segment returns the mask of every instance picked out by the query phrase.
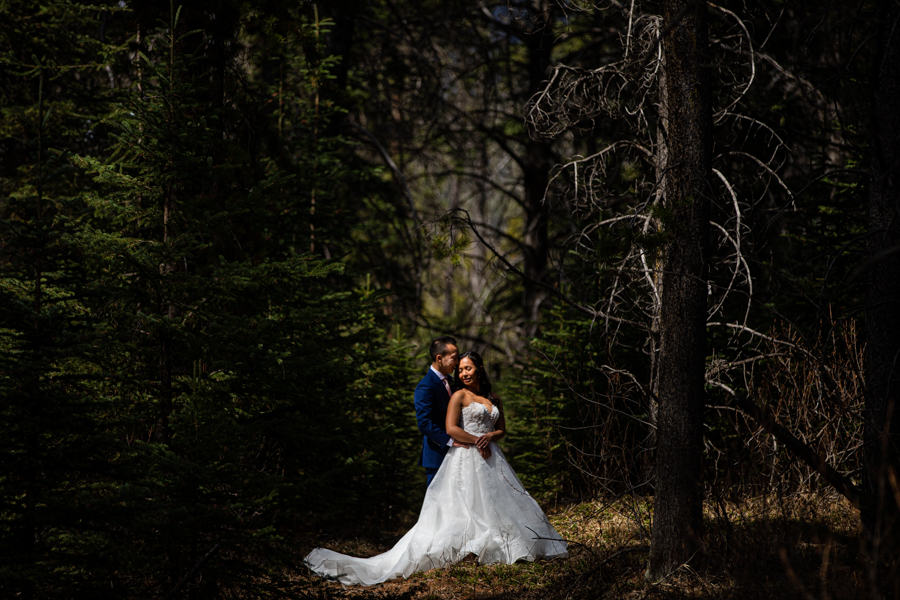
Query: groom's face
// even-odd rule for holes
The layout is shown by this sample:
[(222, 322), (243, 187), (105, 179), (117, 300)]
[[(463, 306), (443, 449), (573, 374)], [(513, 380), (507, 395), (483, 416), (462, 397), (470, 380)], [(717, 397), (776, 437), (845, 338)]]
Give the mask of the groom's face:
[(455, 345), (449, 344), (445, 349), (444, 353), (437, 356), (435, 361), (437, 370), (446, 375), (451, 375), (456, 367), (458, 360), (458, 349)]

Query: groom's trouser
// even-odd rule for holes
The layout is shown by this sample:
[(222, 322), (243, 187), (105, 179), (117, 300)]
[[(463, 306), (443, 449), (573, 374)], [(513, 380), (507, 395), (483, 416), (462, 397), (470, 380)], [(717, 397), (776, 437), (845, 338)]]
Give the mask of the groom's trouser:
[(426, 488), (429, 486), (436, 473), (438, 472), (439, 468), (425, 467), (426, 475)]

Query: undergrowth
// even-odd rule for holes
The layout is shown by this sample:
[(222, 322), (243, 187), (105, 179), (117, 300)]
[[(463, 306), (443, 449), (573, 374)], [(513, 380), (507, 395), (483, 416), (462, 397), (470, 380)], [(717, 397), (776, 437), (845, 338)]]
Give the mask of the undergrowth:
[[(756, 497), (739, 502), (707, 504), (705, 514), (704, 547), (690, 561), (660, 583), (649, 583), (644, 579), (652, 514), (652, 499), (633, 497), (593, 501), (553, 508), (548, 513), (559, 534), (569, 541), (569, 559), (509, 565), (479, 565), (473, 560), (370, 587), (346, 587), (305, 573), (297, 578), (297, 596), (325, 600), (333, 598), (404, 600), (522, 599), (526, 600), (708, 598), (794, 600), (798, 598), (830, 600), (866, 598), (868, 589), (859, 560), (857, 531), (859, 526), (858, 514), (843, 498), (826, 494)], [(387, 550), (403, 531), (363, 539), (309, 540), (304, 553), (317, 543), (342, 552), (366, 557)]]

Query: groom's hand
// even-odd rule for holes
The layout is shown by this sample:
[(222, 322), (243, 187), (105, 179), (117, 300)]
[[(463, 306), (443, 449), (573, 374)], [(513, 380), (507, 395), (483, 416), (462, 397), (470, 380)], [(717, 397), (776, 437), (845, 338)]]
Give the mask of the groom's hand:
[(484, 447), (486, 448), (478, 448), (479, 453), (481, 454), (482, 458), (486, 460), (489, 459), (492, 453), (489, 447)]
[(462, 443), (455, 440), (454, 439), (452, 446), (455, 447), (469, 448), (470, 446), (467, 444)]

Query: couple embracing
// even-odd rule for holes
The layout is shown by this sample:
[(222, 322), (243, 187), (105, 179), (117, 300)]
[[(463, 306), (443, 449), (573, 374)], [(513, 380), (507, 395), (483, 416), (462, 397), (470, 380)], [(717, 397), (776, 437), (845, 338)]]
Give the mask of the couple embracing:
[[(303, 561), (316, 573), (349, 584), (369, 585), (458, 562), (472, 553), (482, 565), (567, 556), (567, 548), (538, 505), (527, 493), (495, 441), (504, 435), (505, 421), (499, 398), (491, 393), (491, 385), (480, 356), (474, 352), (459, 353), (457, 343), (451, 336), (434, 339), (430, 347), (431, 366), (416, 388), (414, 400), (418, 425), (424, 436), (420, 466), (425, 467), (428, 487), (417, 522), (390, 551), (368, 558), (352, 557), (321, 548), (314, 549)], [(454, 392), (448, 379), (455, 371), (460, 389)]]

